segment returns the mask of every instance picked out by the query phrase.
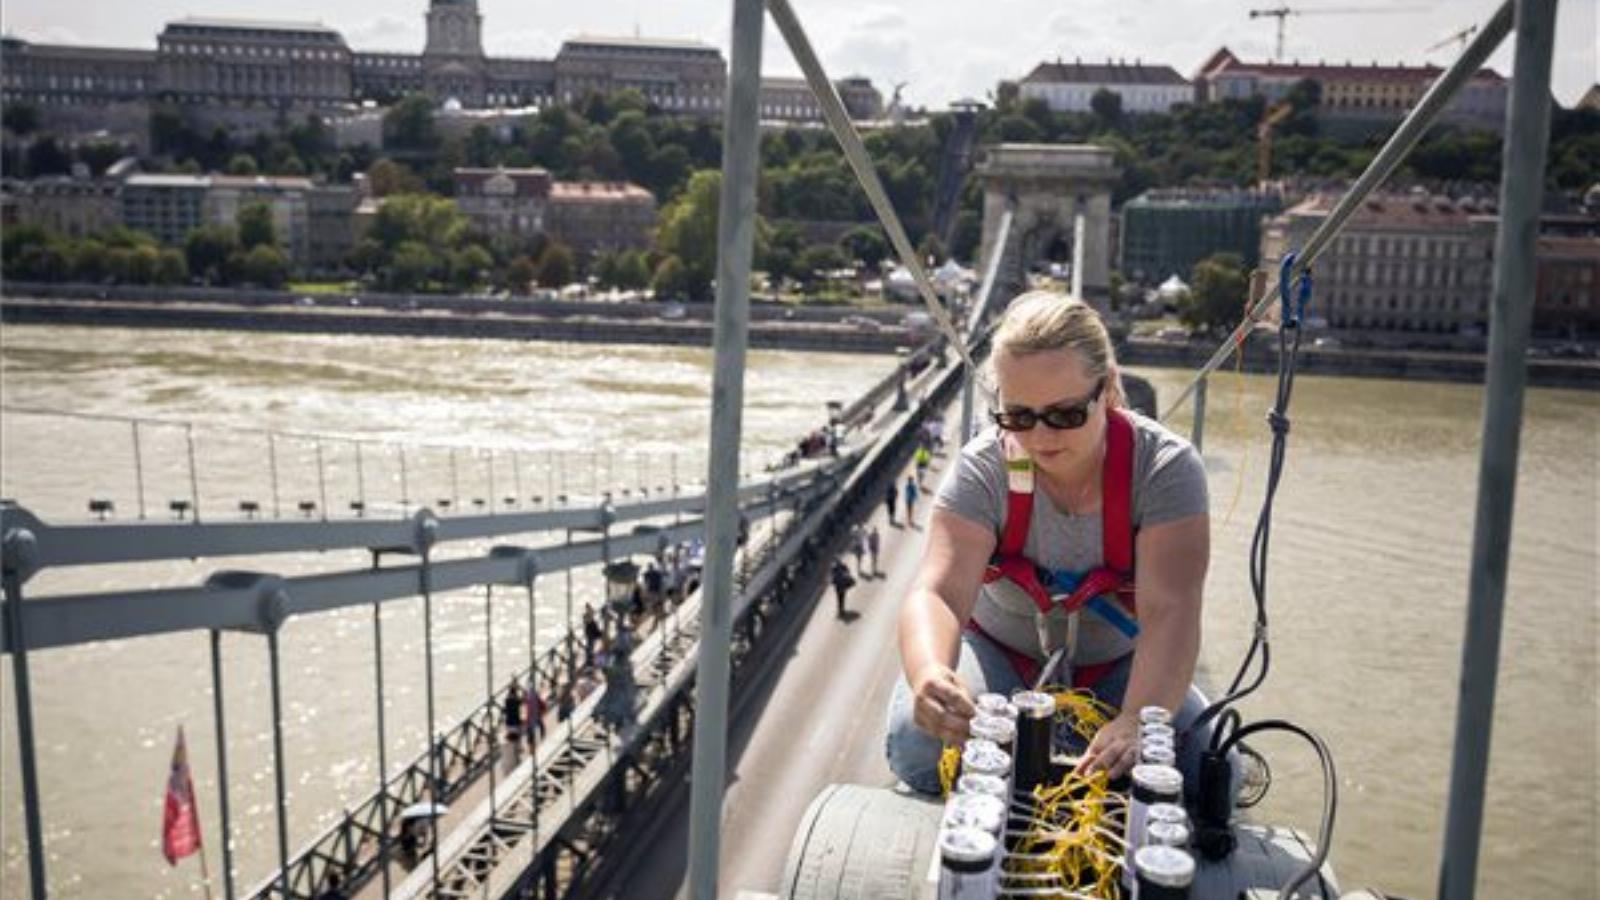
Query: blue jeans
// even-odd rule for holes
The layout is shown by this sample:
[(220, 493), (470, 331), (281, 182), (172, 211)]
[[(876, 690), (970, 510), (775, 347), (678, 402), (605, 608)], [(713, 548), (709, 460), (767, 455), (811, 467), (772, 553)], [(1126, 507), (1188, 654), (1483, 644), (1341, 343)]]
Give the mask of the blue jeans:
[[(903, 674), (898, 680), (889, 703), (886, 749), (889, 767), (900, 780), (919, 792), (936, 795), (941, 791), (937, 767), (942, 748), (940, 741), (920, 730), (913, 720), (913, 697)], [(990, 638), (968, 631), (963, 633), (957, 673), (974, 696), (985, 691), (1007, 695), (1026, 686), (1002, 651)], [(1193, 684), (1174, 718), (1174, 727), (1179, 736), (1176, 752), (1178, 768), (1184, 777), (1186, 801), (1195, 802), (1201, 753), (1211, 740), (1212, 722), (1192, 734), (1186, 733), (1209, 703)], [(1131, 670), (1132, 657), (1130, 653), (1109, 671), (1093, 689), (1098, 699), (1120, 708)], [(1241, 771), (1236, 751), (1228, 757), (1234, 773), (1233, 796), (1237, 796)], [(1072, 749), (1081, 753), (1081, 745)]]

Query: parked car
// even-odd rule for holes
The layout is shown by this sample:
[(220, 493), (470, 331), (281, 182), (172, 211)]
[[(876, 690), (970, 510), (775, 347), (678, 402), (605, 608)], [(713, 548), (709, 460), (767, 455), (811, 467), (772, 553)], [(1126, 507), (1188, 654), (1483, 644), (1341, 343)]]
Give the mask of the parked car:
[(854, 327), (860, 330), (867, 331), (877, 331), (881, 330), (882, 326), (877, 320), (861, 315), (852, 315), (844, 317), (841, 321), (841, 324)]

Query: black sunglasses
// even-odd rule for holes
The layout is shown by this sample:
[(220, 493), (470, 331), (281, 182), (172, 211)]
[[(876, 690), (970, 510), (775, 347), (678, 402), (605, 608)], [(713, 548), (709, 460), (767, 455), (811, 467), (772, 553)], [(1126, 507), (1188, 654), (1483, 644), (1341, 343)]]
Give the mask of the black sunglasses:
[(991, 413), (993, 420), (1000, 429), (1013, 432), (1027, 432), (1041, 422), (1054, 430), (1072, 430), (1082, 427), (1088, 420), (1090, 407), (1098, 400), (1105, 386), (1105, 378), (1101, 377), (1087, 397), (1077, 403), (1053, 405), (1038, 411), (1024, 407)]

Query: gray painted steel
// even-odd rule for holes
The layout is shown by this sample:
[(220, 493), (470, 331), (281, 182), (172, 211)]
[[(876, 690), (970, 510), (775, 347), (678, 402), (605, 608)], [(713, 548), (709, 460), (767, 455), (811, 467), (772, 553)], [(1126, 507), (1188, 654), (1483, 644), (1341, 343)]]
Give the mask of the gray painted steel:
[[(943, 804), (903, 788), (893, 789), (835, 784), (821, 790), (799, 823), (785, 865), (779, 896), (784, 900), (931, 900), (938, 896), (935, 845)], [(1310, 844), (1298, 831), (1243, 824), (1234, 829), (1239, 844), (1232, 855), (1220, 863), (1201, 861), (1190, 895), (1197, 898), (1241, 897), (1258, 888), (1271, 896), (1314, 856)], [(1326, 888), (1321, 896), (1338, 896), (1337, 882), (1326, 865), (1320, 874)]]
[[(1339, 202), (1298, 251), (1292, 274), (1297, 277), (1311, 267), (1318, 256), (1370, 194), (1393, 173), (1463, 85), (1476, 74), (1510, 31), (1512, 20), (1512, 0), (1505, 0), (1455, 61), (1434, 83), (1408, 114), (1354, 184), (1344, 193)], [(1170, 417), (1191, 395), (1199, 381), (1223, 363), (1277, 299), (1277, 284), (1272, 280), (1261, 297), (1253, 303), (1247, 316), (1161, 414), (1163, 420)]]
[(40, 793), (38, 784), (25, 620), (23, 615), (22, 570), (33, 555), (34, 541), (31, 534), (8, 530), (3, 533), (4, 565), (0, 575), (3, 580), (6, 610), (5, 620), (8, 633), (16, 634), (23, 638), (12, 653), (13, 675), (24, 800), (25, 831), (28, 843), (31, 894), (35, 900), (44, 900), (48, 894), (41, 819)]
[(825, 121), (838, 142), (845, 157), (880, 221), (901, 262), (911, 274), (930, 315), (960, 357), (970, 365), (974, 362), (933, 289), (924, 267), (886, 193), (868, 154), (833, 84), (824, 71), (805, 32), (788, 0), (767, 0), (768, 10), (813, 93)]
[[(421, 565), (400, 565), (284, 578), (257, 573), (218, 572), (200, 587), (111, 592), (41, 598), (19, 604), (30, 650), (206, 628), (265, 632), (290, 616), (417, 596)], [(602, 561), (607, 541), (613, 554), (654, 553), (662, 543), (687, 539), (703, 533), (701, 519), (686, 519), (676, 525), (646, 526), (628, 535), (528, 549), (502, 548), (481, 557), (432, 563), (433, 588), (442, 592), (489, 583), (522, 584), (531, 571), (552, 572)], [(58, 557), (84, 558), (100, 526), (76, 526), (58, 529), (43, 524), (24, 509), (8, 507), (4, 514), (8, 533), (42, 534), (38, 545), (70, 544), (57, 551)], [(406, 526), (408, 546), (420, 546), (425, 539), (419, 536), (437, 526), (441, 541), (499, 533), (501, 521), (513, 516), (484, 516), (444, 523), (422, 510)], [(204, 534), (212, 529), (275, 526), (280, 522), (192, 525), (107, 525), (103, 528), (123, 530), (115, 540), (128, 542), (127, 553), (138, 549), (132, 541), (147, 528), (175, 529), (142, 559), (166, 558), (167, 542), (188, 533), (205, 545)], [(860, 457), (859, 449), (806, 474), (814, 482), (781, 492), (783, 496), (812, 496), (832, 489), (837, 473)], [(738, 491), (749, 499), (746, 513), (753, 519), (766, 512), (764, 485)], [(370, 527), (381, 523), (301, 523), (300, 529), (335, 526)], [(0, 649), (11, 651), (14, 626), (8, 623), (0, 639)], [(326, 548), (314, 531), (300, 533), (314, 542), (296, 549), (313, 550)], [(579, 510), (584, 522), (600, 522), (598, 510)], [(367, 536), (397, 536), (399, 532), (385, 527)], [(777, 480), (780, 485), (793, 485), (800, 475)], [(31, 572), (37, 569), (20, 559), (17, 565)], [(654, 509), (664, 502), (636, 505)]]
[(749, 323), (749, 282), (756, 221), (756, 183), (759, 154), (759, 89), (763, 18), (761, 0), (734, 0), (729, 74), (723, 128), (723, 177), (719, 207), (717, 273), (710, 445), (707, 476), (709, 511), (697, 675), (689, 845), (688, 895), (696, 900), (715, 900), (726, 753), (735, 543), (739, 527), (735, 493), (736, 479), (726, 475), (739, 472), (745, 361)]
[(1535, 283), (1535, 253), (1549, 133), (1550, 85), (1556, 9), (1555, 0), (1518, 0), (1516, 7), (1516, 49), (1505, 135), (1488, 352), (1488, 371), (1461, 680), (1439, 890), (1440, 898), (1469, 900), (1474, 896), (1492, 727), (1526, 381), (1526, 360)]
[[(1002, 258), (1009, 249), (1010, 230), (1014, 219), (1014, 209), (1009, 207), (1002, 214), (990, 258), (986, 260), (984, 272), (977, 297), (972, 306), (967, 323), (966, 339), (969, 347), (973, 347), (987, 317), (992, 300), (993, 291)], [(959, 438), (956, 443), (958, 447), (964, 445), (974, 435), (974, 396), (980, 373), (976, 367), (969, 366), (963, 387)]]
[(236, 896), (235, 891), (229, 782), (227, 759), (227, 734), (225, 724), (225, 711), (224, 686), (222, 674), (221, 633), (213, 628), (209, 633), (211, 670), (213, 685), (213, 706), (218, 774), (217, 778), (220, 816), (222, 861), (225, 899), (232, 900)]

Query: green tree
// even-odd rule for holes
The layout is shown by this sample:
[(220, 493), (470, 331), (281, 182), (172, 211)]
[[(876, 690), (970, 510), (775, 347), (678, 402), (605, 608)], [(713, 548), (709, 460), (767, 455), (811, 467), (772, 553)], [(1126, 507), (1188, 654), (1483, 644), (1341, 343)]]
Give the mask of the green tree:
[(26, 156), (28, 174), (33, 177), (69, 173), (71, 166), (71, 157), (58, 143), (54, 137), (46, 136), (34, 139), (27, 149)]
[(281, 250), (270, 244), (258, 244), (243, 252), (240, 264), (240, 275), (247, 282), (267, 288), (277, 288), (283, 285), (287, 278), (289, 266), (287, 259)]
[(538, 261), (536, 277), (539, 285), (546, 288), (558, 288), (566, 286), (574, 280), (576, 267), (572, 252), (564, 245), (556, 241), (550, 241)]
[(373, 196), (381, 198), (396, 194), (419, 193), (424, 190), (423, 181), (409, 168), (403, 164), (387, 158), (380, 158), (367, 170), (368, 186)]
[(438, 265), (437, 258), (427, 245), (416, 241), (405, 241), (395, 248), (391, 262), (384, 269), (384, 281), (392, 291), (416, 291), (424, 288), (435, 273)]
[(795, 264), (795, 275), (807, 290), (811, 290), (823, 283), (828, 272), (846, 267), (850, 262), (838, 247), (830, 244), (815, 244), (805, 249), (797, 258)]
[(209, 283), (221, 279), (226, 271), (227, 260), (240, 248), (237, 233), (232, 226), (211, 225), (191, 230), (185, 239), (184, 250), (188, 271)]
[(272, 246), (277, 242), (276, 229), (271, 208), (267, 203), (257, 201), (242, 205), (236, 215), (236, 222), (240, 247), (247, 251), (261, 245)]
[(460, 290), (466, 290), (479, 283), (484, 275), (493, 265), (493, 259), (486, 249), (476, 244), (470, 244), (451, 253), (449, 257), (449, 269), (451, 284)]
[(237, 153), (229, 160), (226, 171), (228, 175), (241, 176), (256, 176), (259, 171), (258, 163), (254, 157), (247, 153)]
[(1241, 321), (1248, 288), (1248, 275), (1238, 254), (1219, 253), (1198, 262), (1193, 271), (1189, 298), (1179, 306), (1179, 320), (1191, 328), (1214, 333), (1230, 330)]
[[(657, 248), (663, 255), (677, 257), (684, 270), (683, 292), (689, 299), (697, 301), (709, 300), (716, 262), (718, 208), (722, 182), (720, 170), (702, 170), (694, 173), (682, 194), (662, 210), (658, 219)], [(765, 224), (758, 219), (755, 242), (755, 259), (762, 259), (765, 254)]]
[(626, 290), (640, 290), (649, 286), (651, 274), (646, 261), (644, 251), (627, 251), (619, 256), (617, 266), (617, 286)]
[(422, 243), (434, 253), (439, 254), (459, 246), (466, 237), (468, 223), (453, 201), (447, 198), (423, 194), (390, 195), (380, 204), (369, 234), (391, 252), (404, 242), (413, 241)]
[(73, 279), (80, 281), (94, 283), (102, 282), (109, 274), (109, 261), (107, 249), (103, 242), (88, 237), (75, 243), (72, 247), (69, 255), (73, 272)]
[(1091, 109), (1095, 116), (1108, 125), (1113, 125), (1121, 121), (1123, 114), (1122, 98), (1119, 93), (1101, 87), (1092, 95), (1090, 103)]
[(0, 123), (6, 129), (11, 131), (19, 137), (26, 136), (39, 128), (40, 118), (38, 108), (31, 103), (7, 103), (3, 111), (0, 115)]
[(689, 294), (691, 286), (688, 279), (686, 268), (681, 259), (674, 255), (667, 255), (658, 265), (652, 278), (651, 286), (657, 299), (668, 300), (682, 299)]
[(172, 285), (185, 283), (188, 279), (188, 270), (184, 253), (174, 248), (165, 248), (160, 250), (154, 274), (154, 281), (159, 284)]
[(598, 286), (605, 289), (619, 287), (619, 258), (617, 254), (602, 251), (595, 256), (591, 267), (591, 271), (595, 278)]
[(867, 268), (875, 268), (889, 254), (890, 248), (887, 240), (878, 226), (862, 225), (847, 231), (839, 240), (840, 247), (853, 259), (860, 260)]
[(385, 148), (418, 155), (430, 154), (438, 150), (441, 140), (435, 121), (432, 99), (422, 94), (410, 94), (388, 110), (383, 119), (383, 143)]
[(505, 274), (506, 285), (515, 295), (528, 295), (537, 273), (533, 261), (526, 255), (519, 255), (508, 264)]

